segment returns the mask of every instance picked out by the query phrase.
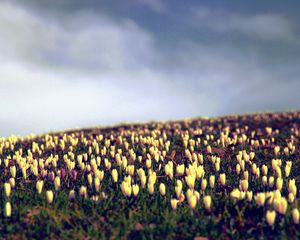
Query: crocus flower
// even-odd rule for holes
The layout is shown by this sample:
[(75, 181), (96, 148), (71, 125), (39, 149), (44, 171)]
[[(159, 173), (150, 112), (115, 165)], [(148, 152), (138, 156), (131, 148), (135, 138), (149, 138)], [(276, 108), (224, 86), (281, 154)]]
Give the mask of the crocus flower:
[(40, 180), (36, 182), (36, 188), (38, 192), (38, 194), (41, 194), (44, 182), (42, 181), (44, 180)]
[(195, 195), (193, 193), (188, 199), (188, 203), (191, 209), (195, 209), (197, 203), (197, 199)]
[(10, 202), (6, 202), (5, 207), (5, 215), (6, 217), (10, 217), (12, 212), (12, 210)]
[(299, 210), (296, 208), (295, 207), (292, 211), (292, 214), (293, 220), (295, 224), (299, 224)]
[(255, 197), (254, 196), (255, 202), (256, 202), (258, 206), (263, 206), (265, 202), (265, 193), (261, 192), (262, 193), (257, 193)]
[(220, 181), (222, 186), (225, 186), (226, 182), (226, 175), (227, 174), (224, 173), (220, 174)]
[(115, 183), (118, 181), (118, 173), (116, 169), (113, 169), (111, 172), (112, 178)]
[(166, 192), (166, 188), (164, 183), (160, 183), (159, 188), (160, 194), (163, 196), (165, 196)]
[(61, 184), (60, 177), (58, 176), (56, 176), (54, 180), (55, 190), (58, 191), (60, 187), (60, 182)]
[(46, 193), (46, 198), (48, 203), (51, 204), (53, 201), (54, 195), (52, 191), (50, 190), (49, 189)]
[(215, 176), (213, 175), (212, 174), (209, 178), (209, 182), (210, 188), (214, 188), (215, 182)]
[(280, 198), (274, 198), (273, 203), (274, 207), (276, 211), (283, 215), (286, 213), (287, 207), (287, 202), (286, 198), (282, 197)]
[(139, 189), (139, 185), (135, 184), (133, 185), (132, 186), (132, 191), (134, 196), (136, 197), (138, 195)]
[(75, 199), (75, 191), (74, 190), (70, 190), (69, 195), (69, 199), (70, 201), (74, 201)]
[(207, 195), (206, 197), (205, 195), (203, 199), (205, 207), (208, 211), (211, 207), (211, 196)]
[(174, 211), (177, 209), (178, 200), (176, 199), (171, 199), (171, 206)]
[(273, 226), (273, 225), (275, 221), (276, 216), (276, 212), (274, 210), (272, 211), (268, 210), (266, 214), (266, 219), (269, 226)]
[(11, 191), (11, 187), (10, 183), (4, 183), (4, 188), (5, 194), (7, 198), (10, 196)]

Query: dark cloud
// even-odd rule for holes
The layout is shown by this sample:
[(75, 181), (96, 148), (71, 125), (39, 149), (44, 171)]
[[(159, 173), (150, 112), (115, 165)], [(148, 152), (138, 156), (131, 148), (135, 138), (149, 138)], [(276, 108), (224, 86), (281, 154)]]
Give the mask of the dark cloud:
[(255, 1), (244, 3), (233, 1), (227, 4), (213, 1), (189, 2), (176, 1), (142, 0), (133, 2), (111, 1), (48, 0), (42, 1), (30, 0), (25, 2), (21, 1), (3, 1), (0, 5), (0, 98), (0, 135), (39, 133), (52, 130), (138, 120), (163, 120), (206, 115), (210, 116), (268, 110), (277, 111), (300, 108), (299, 82), (300, 68), (300, 41), (299, 16), (291, 4), (284, 4), (279, 1), (272, 1), (272, 5)]

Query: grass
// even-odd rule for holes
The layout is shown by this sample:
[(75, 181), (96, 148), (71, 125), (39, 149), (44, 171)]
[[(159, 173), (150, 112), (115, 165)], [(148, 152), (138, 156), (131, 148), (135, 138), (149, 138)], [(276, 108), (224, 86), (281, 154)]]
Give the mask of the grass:
[[(287, 113), (266, 113), (205, 119), (195, 119), (173, 122), (127, 125), (110, 128), (101, 128), (85, 129), (36, 136), (1, 138), (0, 143), (0, 177), (1, 183), (0, 190), (1, 198), (0, 236), (4, 239), (160, 239), (198, 239), (202, 238), (219, 239), (296, 239), (300, 237), (299, 226), (292, 213), (292, 209), (298, 209), (299, 203), (297, 187), (300, 181), (299, 150), (300, 112), (289, 112)], [(246, 179), (249, 185), (248, 191), (254, 195), (249, 200), (246, 194), (238, 200), (230, 195), (234, 189), (244, 192), (239, 182)], [(127, 183), (127, 176), (130, 176), (128, 188), (135, 184), (139, 185), (139, 192), (135, 197), (132, 191), (129, 197), (120, 186), (122, 182)], [(280, 209), (273, 201), (278, 198), (288, 200), (284, 213), (280, 213)], [(267, 199), (261, 208), (254, 196), (262, 192)], [(268, 223), (266, 216), (267, 211), (276, 211), (276, 217), (273, 223)], [(46, 190), (54, 191), (54, 199), (52, 203), (47, 202)], [(197, 196), (195, 206), (190, 205), (188, 191)], [(206, 208), (204, 202), (204, 196), (211, 196), (212, 202), (210, 207)], [(43, 181), (43, 188), (40, 195), (37, 190), (36, 183), (39, 179)], [(159, 192), (159, 186), (162, 182), (167, 187), (165, 196)], [(144, 172), (147, 181), (144, 188), (138, 169)], [(190, 175), (194, 178), (194, 187), (190, 187), (185, 177)], [(118, 175), (118, 182), (113, 181), (111, 170), (116, 168)], [(80, 196), (80, 189), (83, 185), (87, 187), (87, 197)], [(183, 175), (177, 174), (176, 167), (183, 164), (185, 170)], [(222, 185), (218, 178), (222, 172), (226, 174), (226, 183)], [(171, 199), (180, 200), (175, 211), (170, 204)], [(11, 202), (12, 210), (9, 217), (5, 206), (7, 202)], [(166, 173), (166, 165), (172, 165), (173, 177)], [(296, 193), (289, 187), (289, 181), (295, 179)], [(11, 186), (10, 194), (5, 193), (4, 185), (8, 181)], [(179, 180), (183, 187), (178, 196), (175, 191)], [(69, 196), (70, 190), (75, 190), (75, 199), (70, 201)], [(214, 186), (210, 186), (209, 176), (215, 176)], [(55, 176), (61, 180), (57, 190), (54, 181)], [(289, 160), (292, 164), (289, 174), (285, 173)], [(204, 190), (201, 186), (203, 179), (207, 179), (207, 186)], [(262, 165), (268, 166), (268, 174), (263, 174)], [(203, 167), (203, 174), (194, 173), (198, 167)], [(270, 177), (274, 177), (275, 181), (274, 187), (269, 184)], [(100, 187), (96, 187), (94, 179), (100, 178)], [(282, 187), (276, 185), (277, 178), (283, 181)], [(270, 196), (280, 192), (280, 196), (271, 200)], [(13, 166), (17, 167), (15, 177), (11, 170)], [(153, 184), (154, 192), (149, 191), (149, 185)], [(268, 182), (264, 184), (263, 175), (266, 175)], [(280, 147), (278, 154), (274, 150), (276, 146)], [(250, 153), (254, 154), (253, 160), (249, 160)], [(134, 166), (134, 171), (130, 173), (130, 166)], [(237, 165), (243, 168), (238, 173)], [(147, 159), (151, 159), (151, 163), (148, 167)], [(216, 165), (219, 160), (219, 171)], [(248, 171), (248, 179), (244, 173)]]

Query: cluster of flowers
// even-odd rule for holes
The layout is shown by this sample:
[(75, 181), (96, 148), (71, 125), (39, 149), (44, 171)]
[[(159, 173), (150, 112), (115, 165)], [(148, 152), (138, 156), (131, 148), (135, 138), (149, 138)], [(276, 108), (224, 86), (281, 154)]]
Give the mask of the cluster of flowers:
[(295, 127), (289, 127), (290, 134), (286, 137), (284, 146), (277, 144), (277, 138), (281, 131), (270, 126), (250, 129), (245, 123), (237, 126), (230, 124), (228, 119), (213, 119), (187, 120), (183, 122), (153, 123), (121, 127), (114, 129), (99, 129), (97, 133), (91, 130), (85, 130), (39, 136), (17, 137), (13, 136), (0, 139), (0, 155), (1, 177), (4, 181), (3, 186), (6, 198), (5, 215), (10, 218), (12, 211), (12, 206), (10, 202), (11, 191), (17, 191), (20, 180), (24, 183), (29, 179), (34, 182), (37, 194), (45, 193), (47, 204), (52, 204), (58, 191), (67, 191), (70, 201), (74, 201), (77, 195), (85, 199), (89, 198), (95, 201), (106, 198), (104, 181), (117, 191), (121, 191), (125, 198), (138, 198), (141, 189), (146, 189), (149, 195), (159, 194), (168, 200), (172, 209), (176, 211), (178, 207), (187, 204), (193, 212), (202, 207), (209, 213), (217, 202), (215, 194), (219, 192), (224, 197), (231, 198), (234, 203), (242, 201), (246, 204), (256, 204), (258, 208), (266, 208), (266, 221), (271, 226), (275, 223), (277, 214), (291, 216), (295, 224), (299, 224), (299, 211), (297, 205), (297, 183), (292, 169), (297, 167), (293, 160), (298, 153), (299, 128)]

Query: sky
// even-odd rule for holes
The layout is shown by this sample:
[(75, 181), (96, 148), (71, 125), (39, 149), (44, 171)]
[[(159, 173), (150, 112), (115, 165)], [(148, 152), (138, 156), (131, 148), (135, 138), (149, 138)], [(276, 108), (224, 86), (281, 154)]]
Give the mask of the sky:
[(13, 134), (21, 136), (75, 128), (111, 125), (126, 122), (179, 120), (189, 117), (214, 116), (270, 111), (300, 110), (300, 26), (300, 1), (237, 1), (200, 1), (120, 0), (116, 1), (68, 0), (29, 0), (25, 1), (9, 0), (1, 0), (0, 6), (0, 137), (6, 137)]

